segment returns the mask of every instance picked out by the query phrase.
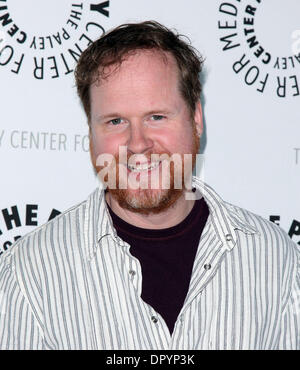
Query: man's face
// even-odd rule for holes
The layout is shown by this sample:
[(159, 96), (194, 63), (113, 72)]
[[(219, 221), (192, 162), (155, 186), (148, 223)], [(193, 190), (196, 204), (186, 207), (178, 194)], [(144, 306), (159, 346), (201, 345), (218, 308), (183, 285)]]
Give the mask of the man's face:
[[(128, 57), (119, 68), (110, 67), (108, 78), (92, 85), (90, 89), (91, 104), (90, 141), (92, 162), (98, 173), (103, 167), (96, 166), (98, 156), (105, 153), (114, 155), (117, 162), (117, 188), (113, 189), (108, 186), (108, 191), (121, 207), (146, 214), (159, 212), (167, 208), (179, 198), (183, 190), (174, 189), (174, 178), (177, 174), (176, 167), (166, 161), (154, 159), (150, 168), (152, 154), (165, 154), (170, 157), (176, 152), (183, 159), (184, 154), (191, 154), (195, 156), (198, 150), (199, 135), (202, 131), (202, 118), (200, 102), (196, 107), (195, 115), (192, 119), (187, 105), (179, 92), (178, 69), (173, 56), (155, 51), (140, 51)], [(135, 160), (128, 167), (126, 163), (120, 163), (118, 154), (120, 146), (126, 147), (126, 159), (133, 155)], [(170, 188), (166, 190), (166, 168), (170, 168)], [(131, 184), (134, 177), (134, 183), (144, 183), (138, 189)], [(120, 183), (128, 183), (127, 189), (119, 189)], [(154, 189), (150, 179), (157, 179)], [(144, 187), (148, 183), (148, 190)]]

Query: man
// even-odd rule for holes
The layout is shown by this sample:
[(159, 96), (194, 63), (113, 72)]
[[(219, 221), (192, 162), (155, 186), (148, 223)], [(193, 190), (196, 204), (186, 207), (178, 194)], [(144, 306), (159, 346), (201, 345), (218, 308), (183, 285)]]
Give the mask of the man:
[(172, 31), (154, 21), (120, 26), (93, 43), (81, 56), (76, 71), (77, 88), (88, 118), (92, 162), (107, 190), (97, 189), (89, 198), (18, 241), (0, 260), (0, 290), (2, 294), (0, 344), (1, 349), (185, 349), (299, 349), (299, 250), (284, 232), (275, 225), (247, 211), (226, 203), (209, 187), (194, 176), (192, 192), (189, 183), (199, 146), (199, 138), (203, 130), (201, 105), (199, 100), (201, 88), (198, 77), (202, 62), (193, 48)]

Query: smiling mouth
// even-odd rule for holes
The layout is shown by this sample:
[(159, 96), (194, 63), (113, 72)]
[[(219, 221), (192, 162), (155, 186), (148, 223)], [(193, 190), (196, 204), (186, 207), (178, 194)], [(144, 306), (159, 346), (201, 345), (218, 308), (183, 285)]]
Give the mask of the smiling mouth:
[(128, 170), (133, 172), (137, 172), (150, 171), (154, 169), (158, 168), (161, 162), (162, 161), (158, 161), (156, 162), (152, 163), (147, 163), (136, 165), (129, 165), (128, 163), (127, 168)]

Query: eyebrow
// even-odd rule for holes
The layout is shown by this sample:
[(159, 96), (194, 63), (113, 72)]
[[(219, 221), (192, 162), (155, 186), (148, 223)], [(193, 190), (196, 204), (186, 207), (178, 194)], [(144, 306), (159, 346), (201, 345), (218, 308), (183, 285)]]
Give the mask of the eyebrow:
[[(122, 118), (123, 116), (123, 115), (117, 112), (113, 113), (110, 113), (106, 115), (101, 115), (96, 117), (96, 119), (100, 121), (109, 119), (118, 118)], [(163, 114), (167, 115), (171, 113), (171, 112), (168, 111), (163, 109), (158, 109), (156, 110), (152, 110), (145, 113), (144, 116), (147, 116), (156, 114), (158, 115), (160, 114), (164, 115)]]
[(98, 120), (106, 120), (110, 118), (110, 119), (118, 117), (121, 117), (122, 115), (118, 113), (109, 113), (111, 114), (104, 115), (100, 115), (95, 118)]

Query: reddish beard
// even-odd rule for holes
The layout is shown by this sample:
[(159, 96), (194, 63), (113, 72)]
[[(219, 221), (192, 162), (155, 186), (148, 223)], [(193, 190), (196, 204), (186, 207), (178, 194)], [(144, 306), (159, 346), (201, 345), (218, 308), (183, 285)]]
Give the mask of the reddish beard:
[[(134, 212), (138, 212), (143, 214), (158, 213), (175, 203), (182, 193), (182, 189), (175, 189), (174, 184), (174, 165), (171, 163), (168, 167), (170, 180), (170, 184), (169, 188), (165, 189), (162, 188), (162, 165), (161, 163), (158, 170), (159, 182), (159, 187), (155, 188), (151, 187), (151, 174), (146, 181), (146, 189), (141, 186), (137, 189), (136, 188), (132, 189), (130, 186), (126, 189), (120, 189), (119, 166), (123, 166), (119, 162), (118, 155), (116, 159), (117, 166), (116, 189), (107, 188), (109, 192), (122, 208), (127, 209)], [(165, 153), (154, 153), (160, 155), (165, 154), (170, 156), (170, 153), (163, 152)], [(147, 155), (148, 164), (151, 157)], [(139, 175), (137, 174), (136, 180)], [(131, 173), (130, 175), (136, 175)]]
[[(129, 188), (124, 189), (120, 188), (120, 166), (123, 166), (124, 171), (124, 164), (120, 163), (119, 154), (115, 154), (115, 161), (116, 167), (113, 168), (116, 178), (116, 187), (111, 187), (107, 186), (107, 190), (118, 204), (121, 208), (147, 215), (151, 213), (156, 214), (165, 210), (172, 206), (180, 197), (185, 189), (185, 181), (184, 154), (181, 154), (181, 182), (182, 186), (179, 188), (175, 188), (175, 173), (177, 177), (177, 172), (175, 172), (175, 167), (173, 162), (170, 162), (168, 167), (169, 171), (170, 185), (167, 189), (162, 188), (162, 172), (161, 167), (158, 171), (159, 177), (159, 188), (151, 188), (151, 174), (149, 177), (148, 186), (146, 189), (142, 188), (135, 189)], [(192, 169), (194, 168), (196, 161), (196, 155), (198, 152), (200, 144), (198, 135), (194, 126), (193, 135), (193, 142), (192, 153), (186, 153), (192, 155)], [(159, 155), (159, 157), (165, 153), (171, 159), (172, 153), (164, 151), (166, 152), (147, 153), (146, 157), (148, 162), (151, 163), (151, 154)], [(98, 173), (103, 167), (93, 165)], [(128, 164), (129, 153), (127, 153), (127, 162)], [(103, 179), (107, 183), (107, 177)]]

